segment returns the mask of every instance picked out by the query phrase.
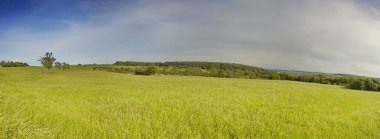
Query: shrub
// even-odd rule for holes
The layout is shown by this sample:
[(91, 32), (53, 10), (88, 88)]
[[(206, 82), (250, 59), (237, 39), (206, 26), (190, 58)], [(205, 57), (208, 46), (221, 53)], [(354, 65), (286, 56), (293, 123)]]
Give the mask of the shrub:
[(362, 81), (357, 79), (353, 81), (349, 86), (350, 89), (361, 90), (365, 90), (365, 83)]
[(1, 67), (23, 67), (30, 66), (26, 63), (20, 62), (7, 61), (7, 62), (5, 61), (1, 61), (0, 64)]
[(149, 66), (146, 71), (146, 75), (153, 75), (157, 73), (158, 71), (158, 67), (156, 66)]
[(150, 66), (146, 68), (139, 68), (135, 70), (135, 74), (138, 75), (153, 75), (157, 73), (158, 71), (158, 67), (156, 66)]

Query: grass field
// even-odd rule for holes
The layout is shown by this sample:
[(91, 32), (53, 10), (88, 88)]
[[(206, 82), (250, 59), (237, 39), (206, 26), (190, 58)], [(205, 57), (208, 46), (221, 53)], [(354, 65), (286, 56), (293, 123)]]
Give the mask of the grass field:
[(27, 68), (0, 68), (0, 133), (2, 138), (191, 138), (232, 138), (236, 137), (247, 138), (380, 138), (380, 93), (376, 92), (356, 91), (335, 86), (283, 81), (236, 79), (197, 77), (173, 76), (141, 76), (81, 69), (75, 69), (68, 71), (54, 71), (50, 73), (43, 73), (41, 68), (29, 67)]

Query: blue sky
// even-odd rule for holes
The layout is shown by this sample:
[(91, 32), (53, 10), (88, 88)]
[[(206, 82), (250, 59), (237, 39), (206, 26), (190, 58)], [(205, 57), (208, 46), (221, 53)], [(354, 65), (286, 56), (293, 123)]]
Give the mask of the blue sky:
[(52, 51), (59, 61), (65, 61), (73, 64), (82, 63), (112, 63), (118, 60), (156, 61), (166, 61), (187, 60), (233, 62), (269, 68), (302, 70), (354, 74), (380, 77), (380, 5), (380, 1), (376, 0), (280, 0), (190, 0), (107, 0), (0, 0), (0, 60), (7, 60), (24, 61), (34, 65), (39, 65), (37, 59), (47, 51)]
[(0, 3), (1, 8), (0, 9), (1, 16), (0, 17), (1, 29), (6, 31), (13, 28), (21, 28), (26, 30), (35, 31), (46, 31), (57, 30), (61, 29), (65, 27), (65, 24), (61, 22), (64, 20), (85, 20), (88, 16), (78, 5), (79, 3), (73, 0), (63, 0), (65, 1), (57, 0), (53, 1), (35, 0), (2, 0)]

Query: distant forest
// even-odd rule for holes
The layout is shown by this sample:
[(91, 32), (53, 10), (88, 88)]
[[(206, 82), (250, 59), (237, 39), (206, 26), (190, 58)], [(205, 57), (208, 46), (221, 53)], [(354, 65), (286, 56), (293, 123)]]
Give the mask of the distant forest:
[(210, 62), (194, 62), (190, 61), (166, 62), (146, 62), (124, 61), (118, 61), (113, 64), (108, 66), (94, 66), (93, 69), (96, 70), (103, 70), (112, 72), (127, 73), (142, 75), (151, 75), (155, 74), (172, 75), (195, 76), (217, 77), (224, 78), (234, 78), (257, 79), (282, 80), (286, 80), (304, 82), (325, 84), (345, 86), (351, 89), (359, 90), (380, 91), (380, 82), (372, 78), (355, 76), (346, 76), (327, 74), (295, 74), (291, 73), (274, 71), (256, 67), (245, 65), (232, 63)]
[(153, 62), (138, 62), (128, 61), (124, 62), (119, 61), (112, 64), (118, 66), (156, 66), (160, 67), (159, 73), (163, 74), (174, 75), (182, 75), (203, 76), (214, 77), (237, 78), (247, 78), (254, 79), (261, 78), (265, 79), (270, 77), (272, 73), (271, 71), (256, 67), (239, 64), (232, 63), (210, 62)]

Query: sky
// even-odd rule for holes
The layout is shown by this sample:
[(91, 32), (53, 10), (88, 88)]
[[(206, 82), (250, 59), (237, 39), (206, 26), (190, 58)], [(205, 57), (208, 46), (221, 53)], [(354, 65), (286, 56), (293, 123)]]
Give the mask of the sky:
[(0, 0), (0, 60), (22, 61), (34, 65), (39, 65), (38, 59), (46, 52), (52, 52), (58, 61), (74, 64), (110, 63), (129, 60), (136, 61), (210, 61), (239, 63), (271, 69), (299, 70), (350, 74), (380, 77), (380, 1), (376, 0)]

